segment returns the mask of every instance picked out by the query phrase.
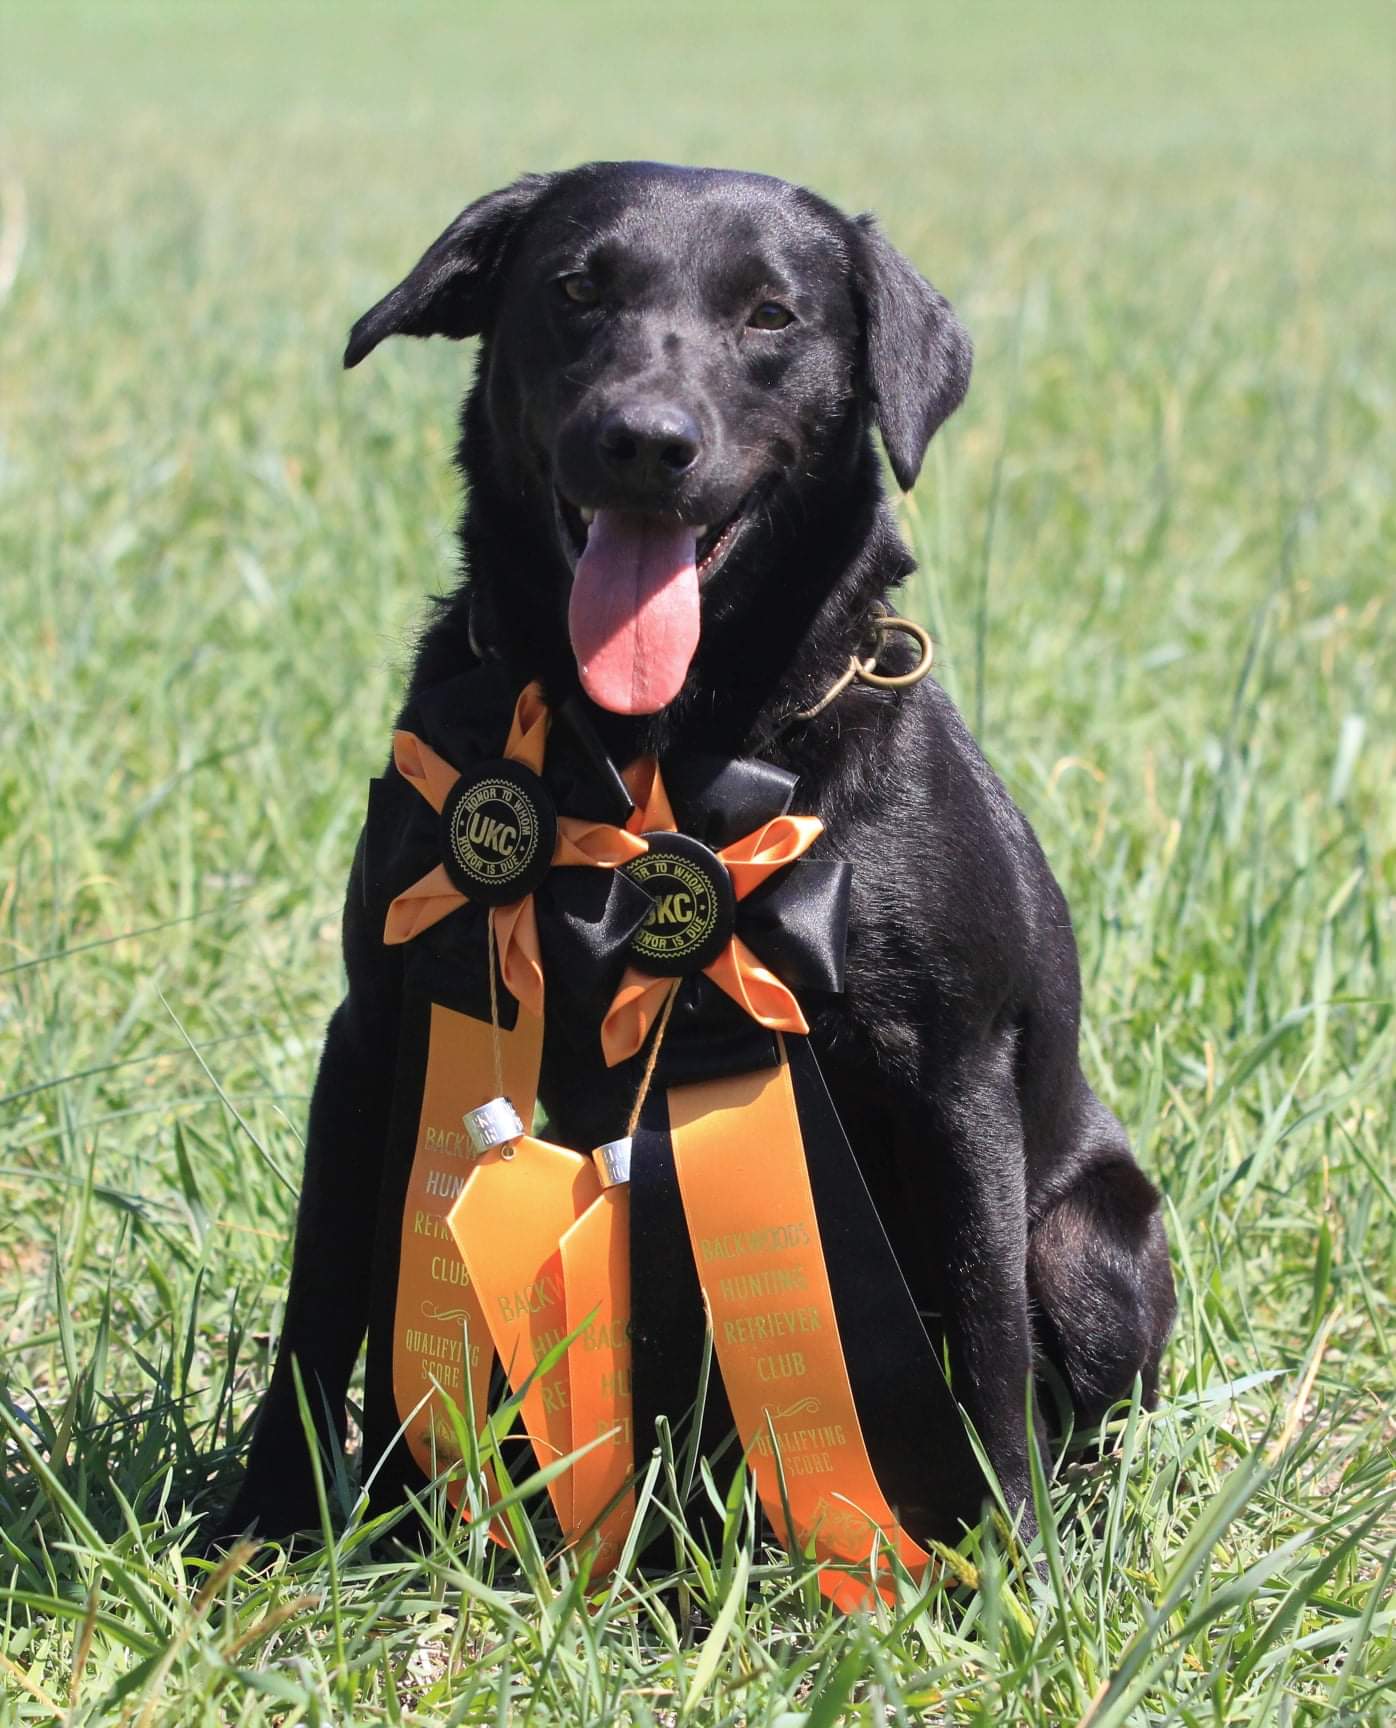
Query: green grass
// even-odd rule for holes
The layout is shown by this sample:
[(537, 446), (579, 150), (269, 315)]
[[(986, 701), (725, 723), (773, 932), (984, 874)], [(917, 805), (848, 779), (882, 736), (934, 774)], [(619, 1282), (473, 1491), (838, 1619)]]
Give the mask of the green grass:
[[(796, 6), (107, 4), (11, 7), (3, 34), (0, 309), (0, 1422), (0, 1722), (263, 1723), (1064, 1723), (1192, 1725), (1380, 1721), (1396, 1708), (1393, 1061), (1394, 719), (1391, 24), (1384, 6)], [(327, 1482), (334, 1542), (211, 1571), (189, 1557), (197, 1514), (227, 1488), (280, 1318), (301, 1129), (322, 1026), (340, 988), (335, 926), (343, 877), (425, 595), (450, 579), (457, 490), (448, 451), (469, 355), (444, 344), (390, 346), (350, 378), (336, 370), (343, 333), (467, 198), (517, 172), (598, 155), (646, 155), (770, 168), (870, 207), (960, 307), (978, 343), (976, 382), (904, 514), (923, 563), (910, 603), (936, 627), (942, 674), (1036, 828), (1072, 900), (1084, 958), (1086, 1067), (1166, 1192), (1181, 1304), (1158, 1413), (1120, 1412), (1113, 1452), (1076, 1440), (1048, 1494), (1044, 1575), (992, 1526), (965, 1538), (979, 1588), (914, 1594), (871, 1620), (831, 1615), (736, 1502), (723, 1555), (681, 1557), (678, 1594), (632, 1576), (587, 1591), (524, 1532), (519, 1564), (445, 1535), (419, 1563), (367, 1540), (349, 1476)]]

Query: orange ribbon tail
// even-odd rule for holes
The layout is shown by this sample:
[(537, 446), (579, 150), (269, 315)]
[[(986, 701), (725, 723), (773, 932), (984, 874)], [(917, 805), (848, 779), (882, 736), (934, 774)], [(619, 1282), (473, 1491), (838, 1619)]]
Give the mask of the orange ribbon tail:
[[(865, 1608), (892, 1594), (885, 1555), (875, 1575), (867, 1566), (876, 1539), (918, 1576), (924, 1572), (930, 1556), (905, 1532), (878, 1485), (854, 1402), (810, 1183), (790, 1070), (783, 1053), (778, 1068), (672, 1088), (668, 1095), (672, 1150), (695, 1263), (709, 1313), (723, 1382), (767, 1516), (779, 1532), (790, 1518), (797, 1542), (824, 1563), (820, 1588), (844, 1609)], [(797, 1289), (782, 1314), (791, 1327), (789, 1338), (772, 1346), (763, 1288)]]

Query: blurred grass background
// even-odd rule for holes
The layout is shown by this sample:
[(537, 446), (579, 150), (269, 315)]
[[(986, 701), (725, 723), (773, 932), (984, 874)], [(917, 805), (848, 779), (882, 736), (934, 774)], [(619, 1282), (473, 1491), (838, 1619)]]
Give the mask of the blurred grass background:
[[(73, 1720), (395, 1720), (394, 1710), (555, 1719), (830, 1720), (850, 1711), (971, 1720), (1114, 1721), (1376, 1720), (1391, 1673), (1392, 1308), (1396, 1225), (1392, 1123), (1393, 683), (1393, 21), (1386, 5), (827, 4), (159, 4), (7, 5), (0, 40), (0, 1372), (8, 1436), (0, 1615), (4, 1722), (75, 1700)], [(1053, 1596), (986, 1535), (968, 1541), (982, 1589), (864, 1628), (815, 1614), (744, 1528), (757, 1588), (715, 1648), (664, 1626), (661, 1598), (637, 1586), (591, 1620), (446, 1545), (420, 1568), (370, 1564), (352, 1531), (338, 1556), (254, 1564), (211, 1605), (178, 1562), (186, 1509), (207, 1505), (264, 1381), (285, 1278), (299, 1138), (322, 1025), (337, 995), (340, 888), (425, 594), (451, 581), (458, 486), (448, 459), (469, 353), (443, 343), (391, 345), (349, 378), (337, 369), (345, 331), (468, 199), (522, 171), (615, 155), (732, 164), (801, 179), (851, 209), (871, 208), (965, 317), (978, 345), (975, 384), (904, 510), (922, 565), (908, 603), (936, 627), (941, 674), (1038, 831), (1074, 905), (1087, 981), (1086, 1066), (1168, 1192), (1183, 1304), (1163, 1411), (1125, 1467), (1073, 1453), (1055, 1491), (1068, 1587)]]

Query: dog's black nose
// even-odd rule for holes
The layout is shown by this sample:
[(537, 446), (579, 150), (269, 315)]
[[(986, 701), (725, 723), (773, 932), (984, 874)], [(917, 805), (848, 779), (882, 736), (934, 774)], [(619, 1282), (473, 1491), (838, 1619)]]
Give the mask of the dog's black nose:
[(598, 442), (603, 463), (619, 479), (642, 485), (664, 484), (678, 478), (695, 463), (701, 449), (701, 433), (695, 419), (684, 409), (670, 402), (610, 408), (602, 417), (598, 429)]

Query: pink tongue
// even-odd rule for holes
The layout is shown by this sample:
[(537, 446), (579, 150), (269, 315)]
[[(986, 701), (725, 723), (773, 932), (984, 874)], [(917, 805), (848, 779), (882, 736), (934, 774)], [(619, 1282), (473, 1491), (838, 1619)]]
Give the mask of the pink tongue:
[(639, 512), (597, 510), (575, 573), (569, 608), (569, 630), (583, 688), (598, 706), (627, 715), (655, 713), (669, 704), (680, 691), (698, 643), (700, 626), (695, 531)]

